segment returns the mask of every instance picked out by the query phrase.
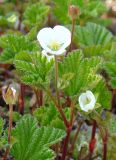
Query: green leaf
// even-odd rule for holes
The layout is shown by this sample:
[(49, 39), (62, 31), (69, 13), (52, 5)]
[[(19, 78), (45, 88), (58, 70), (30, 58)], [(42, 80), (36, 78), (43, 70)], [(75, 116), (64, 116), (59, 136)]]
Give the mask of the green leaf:
[(28, 52), (20, 52), (20, 53), (16, 55), (14, 62), (17, 70), (20, 74), (21, 72), (21, 79), (24, 83), (35, 87), (35, 88), (37, 87), (41, 88), (39, 87), (45, 87), (49, 85), (50, 83), (50, 79), (51, 79), (50, 77), (53, 65), (53, 61), (47, 61), (47, 58), (41, 54), (37, 52), (32, 53)]
[(5, 133), (6, 130), (4, 130), (4, 126), (5, 122), (0, 116), (0, 149), (1, 149), (5, 148), (8, 142), (7, 137)]
[(111, 84), (114, 89), (116, 88), (116, 62), (113, 61), (115, 60), (110, 60), (112, 61), (108, 62), (105, 64), (105, 68), (111, 79)]
[[(107, 11), (107, 9), (104, 3), (100, 0), (99, 1), (89, 0), (85, 2), (85, 0), (54, 0), (54, 5), (53, 12), (58, 21), (63, 24), (69, 24), (71, 21), (71, 19), (68, 14), (68, 9), (70, 5), (74, 5), (78, 7), (80, 12), (76, 22), (78, 24), (86, 24), (86, 22), (91, 21), (95, 22), (96, 23), (98, 22), (99, 24), (99, 18), (100, 20), (99, 16), (103, 14), (103, 13)], [(63, 10), (62, 8), (61, 6), (63, 6)]]
[(47, 18), (50, 9), (51, 8), (43, 3), (39, 2), (40, 3), (33, 4), (27, 7), (24, 13), (24, 22), (27, 26), (28, 27), (32, 28), (32, 27), (36, 26), (40, 27), (43, 26), (46, 21), (46, 16)]
[(110, 44), (110, 42), (104, 45), (100, 44), (96, 45), (88, 46), (84, 48), (83, 47), (83, 52), (86, 58), (87, 57), (96, 56), (100, 56), (104, 57), (104, 58), (109, 60), (109, 58), (114, 57), (116, 43), (112, 42), (114, 43), (111, 42)]
[(76, 27), (76, 31), (75, 38), (78, 42), (80, 46), (84, 47), (93, 45), (97, 45), (99, 44), (104, 45), (108, 43), (108, 42), (112, 42), (113, 40), (113, 36), (106, 28), (101, 26), (94, 23), (90, 23), (90, 22), (86, 24), (87, 25), (83, 27), (79, 26)]
[(111, 107), (111, 101), (110, 103), (112, 95), (112, 94), (107, 88), (104, 81), (102, 80), (92, 89), (94, 90), (92, 90), (95, 95), (97, 95), (97, 103), (101, 104), (102, 107), (106, 109), (110, 109)]
[(4, 120), (0, 117), (0, 137), (3, 131), (4, 124)]
[[(62, 63), (59, 63), (59, 76), (61, 80), (65, 74), (72, 73), (74, 76), (68, 82), (68, 84), (64, 90), (65, 94), (71, 96), (77, 95), (78, 94), (82, 91), (86, 89), (90, 88), (97, 85), (96, 84), (101, 80), (101, 77), (95, 73), (100, 66), (102, 61), (101, 62), (101, 58), (97, 57), (89, 58), (83, 58), (83, 55), (81, 50), (77, 50), (77, 51), (72, 52), (66, 57)], [(67, 84), (67, 81), (66, 82)]]
[(65, 129), (64, 123), (63, 123), (62, 119), (61, 119), (59, 114), (57, 110), (53, 104), (50, 104), (47, 108), (46, 106), (42, 106), (42, 107), (37, 109), (34, 111), (34, 115), (37, 119), (40, 125), (43, 126), (50, 126), (61, 129)]
[(15, 55), (22, 51), (31, 51), (29, 52), (33, 51), (38, 50), (38, 45), (34, 42), (28, 41), (25, 36), (21, 35), (16, 35), (9, 34), (1, 36), (0, 41), (0, 46), (3, 50), (3, 52), (0, 57), (0, 61), (2, 61), (4, 63), (10, 63), (8, 62), (12, 63), (14, 59)]
[(65, 136), (65, 132), (61, 130), (53, 128), (47, 127), (38, 128), (37, 121), (36, 119), (29, 115), (25, 115), (17, 124), (15, 129), (14, 129), (12, 134), (16, 140), (16, 142), (13, 146), (11, 152), (12, 156), (17, 160), (33, 160), (31, 159), (36, 160), (53, 160), (55, 157), (55, 155), (52, 150), (49, 149), (49, 145), (50, 146), (60, 141)]
[(4, 16), (0, 16), (0, 27), (4, 27), (8, 25), (8, 21), (7, 20)]

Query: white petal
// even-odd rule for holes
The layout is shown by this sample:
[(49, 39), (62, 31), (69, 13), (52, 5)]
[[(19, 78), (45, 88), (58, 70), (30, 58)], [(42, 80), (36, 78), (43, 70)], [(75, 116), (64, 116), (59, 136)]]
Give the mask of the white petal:
[(63, 45), (61, 49), (64, 49), (70, 45), (71, 41), (71, 33), (68, 29), (63, 26), (58, 25), (53, 28), (56, 40), (57, 40), (61, 43), (63, 43)]
[(85, 102), (84, 102), (86, 98), (86, 94), (84, 93), (82, 93), (79, 97), (79, 103), (82, 110), (84, 110), (85, 106)]
[(52, 28), (45, 28), (41, 29), (37, 35), (37, 38), (39, 42), (43, 49), (48, 50), (49, 52), (49, 48), (47, 46), (52, 39), (53, 39), (54, 33)]
[(92, 92), (88, 90), (89, 91), (86, 91), (87, 98), (88, 97), (92, 98), (91, 99), (91, 104), (95, 105), (96, 101), (95, 97)]
[[(86, 91), (86, 93), (82, 93), (79, 97), (79, 101), (80, 107), (83, 111), (88, 112), (90, 110), (94, 109), (94, 108), (96, 101), (95, 97), (91, 91)], [(86, 99), (89, 99), (90, 101), (90, 103), (86, 104)]]
[(49, 61), (55, 57), (52, 55), (48, 55), (46, 51), (44, 50), (43, 49), (42, 53), (45, 57), (46, 55), (46, 57), (48, 60)]
[(51, 50), (50, 54), (55, 55), (65, 55), (66, 54), (66, 50), (65, 49), (61, 50), (61, 49), (57, 51), (53, 51)]
[[(37, 35), (37, 38), (42, 48), (47, 52), (51, 54), (58, 55), (63, 54), (65, 52), (65, 48), (69, 46), (71, 42), (71, 32), (66, 28), (62, 26), (58, 25), (59, 26), (55, 26), (52, 30), (52, 28), (45, 28), (41, 29)], [(51, 42), (52, 42), (55, 41), (59, 43), (60, 45), (61, 43), (61, 47), (56, 51), (55, 51), (48, 47), (49, 46)]]

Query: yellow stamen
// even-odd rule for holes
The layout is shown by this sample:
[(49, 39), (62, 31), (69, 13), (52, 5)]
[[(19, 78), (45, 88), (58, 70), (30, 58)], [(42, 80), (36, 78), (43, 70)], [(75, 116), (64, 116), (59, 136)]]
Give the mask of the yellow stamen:
[(59, 49), (61, 45), (56, 41), (52, 41), (48, 46), (50, 49), (55, 50), (55, 51)]
[(85, 101), (85, 105), (89, 104), (91, 100), (87, 97), (86, 97)]

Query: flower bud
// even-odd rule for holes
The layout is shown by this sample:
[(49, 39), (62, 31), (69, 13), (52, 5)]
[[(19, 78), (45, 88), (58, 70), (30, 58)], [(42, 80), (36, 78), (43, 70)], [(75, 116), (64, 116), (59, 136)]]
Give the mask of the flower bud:
[(10, 84), (9, 87), (5, 86), (2, 88), (2, 94), (3, 98), (6, 103), (7, 104), (12, 105), (16, 104), (17, 98), (18, 100), (18, 94), (19, 96), (18, 92), (19, 94), (18, 89), (19, 88), (18, 84)]
[(86, 92), (81, 94), (79, 97), (79, 103), (80, 107), (83, 111), (88, 112), (89, 110), (93, 110), (95, 106), (96, 101), (95, 97), (91, 91), (86, 91)]
[(74, 5), (70, 5), (69, 8), (69, 15), (72, 19), (76, 19), (79, 14), (79, 8), (78, 7)]

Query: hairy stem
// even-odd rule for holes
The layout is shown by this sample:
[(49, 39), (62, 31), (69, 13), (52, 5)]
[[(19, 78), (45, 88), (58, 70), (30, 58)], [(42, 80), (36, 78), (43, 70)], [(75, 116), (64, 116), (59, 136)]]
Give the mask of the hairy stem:
[(52, 94), (50, 90), (46, 89), (45, 90), (50, 97), (52, 101), (53, 101), (61, 116), (63, 120), (66, 127), (68, 128), (69, 127), (69, 123), (61, 107), (58, 103), (54, 96), (52, 96)]
[(100, 131), (103, 144), (103, 158), (101, 159), (106, 160), (107, 158), (107, 148), (108, 134), (107, 129), (104, 130), (102, 127), (98, 126)]
[(103, 160), (106, 160), (107, 158), (107, 142), (108, 138), (107, 131), (106, 129), (106, 134), (103, 140)]
[(107, 156), (107, 142), (103, 142), (103, 160), (106, 160)]
[(73, 40), (75, 28), (76, 19), (72, 19), (72, 25), (71, 38), (71, 42), (69, 50), (70, 52), (72, 49)]
[(82, 160), (83, 151), (84, 147), (81, 147), (77, 160)]
[(83, 123), (81, 120), (78, 125), (78, 127), (76, 133), (72, 142), (72, 147), (71, 145), (70, 152), (72, 153), (74, 149), (78, 136), (80, 130)]
[(59, 106), (60, 104), (60, 100), (58, 88), (58, 65), (57, 56), (55, 56), (55, 83), (56, 95)]
[(72, 128), (73, 127), (68, 126), (70, 127), (67, 129), (67, 134), (65, 139), (64, 142), (63, 150), (61, 160), (65, 160), (66, 158), (68, 147), (68, 145), (69, 141)]
[(75, 105), (72, 101), (71, 103), (71, 107), (70, 105), (71, 109), (70, 122), (71, 125), (73, 125), (74, 113)]
[(6, 150), (5, 154), (3, 158), (3, 160), (7, 160), (8, 154), (9, 156), (11, 142), (11, 137), (12, 123), (12, 115), (13, 109), (13, 105), (9, 105), (9, 122), (8, 135), (8, 142), (9, 146)]
[(25, 86), (22, 84), (21, 83), (20, 89), (19, 102), (19, 113), (24, 114), (24, 98)]
[(37, 103), (39, 107), (43, 105), (43, 91), (41, 90), (37, 91), (39, 90), (34, 90), (36, 96), (37, 102)]
[(13, 109), (13, 105), (9, 105), (9, 115), (10, 113), (9, 118), (9, 124), (8, 137), (8, 141), (10, 145), (11, 142), (11, 136), (12, 124), (12, 115)]
[(91, 139), (89, 145), (89, 160), (93, 159), (92, 158), (92, 157), (94, 150), (96, 142), (95, 136), (96, 132), (97, 124), (95, 120), (94, 119), (93, 124), (92, 132)]

